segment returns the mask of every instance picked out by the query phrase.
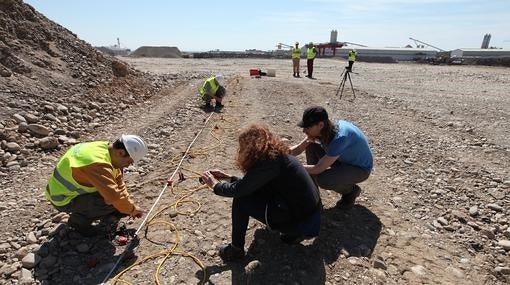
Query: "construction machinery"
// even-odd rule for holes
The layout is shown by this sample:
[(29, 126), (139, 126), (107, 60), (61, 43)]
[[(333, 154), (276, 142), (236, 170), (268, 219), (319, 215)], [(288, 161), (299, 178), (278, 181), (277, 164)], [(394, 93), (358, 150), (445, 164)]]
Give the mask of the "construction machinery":
[(445, 52), (446, 51), (440, 48), (424, 42), (413, 38), (411, 37), (408, 38), (412, 40), (413, 40), (417, 46), (417, 43), (421, 43), (422, 44), (438, 50), (441, 52)]
[(342, 42), (346, 45), (344, 46), (352, 45), (362, 47), (368, 47), (365, 45), (360, 44), (349, 42)]
[(293, 46), (282, 43), (278, 43), (277, 47), (279, 51), (280, 49), (281, 51), (282, 47), (285, 47), (291, 49), (293, 48)]

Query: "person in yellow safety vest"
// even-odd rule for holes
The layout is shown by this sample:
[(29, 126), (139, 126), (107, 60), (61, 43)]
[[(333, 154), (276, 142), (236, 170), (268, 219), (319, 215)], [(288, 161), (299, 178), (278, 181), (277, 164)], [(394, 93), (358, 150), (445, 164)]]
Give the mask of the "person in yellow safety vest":
[(212, 108), (211, 101), (213, 99), (215, 99), (215, 108), (220, 109), (224, 107), (222, 100), (226, 93), (226, 89), (220, 83), (224, 77), (221, 75), (216, 76), (212, 76), (205, 80), (201, 87), (199, 91), (199, 95), (205, 103), (205, 109), (209, 109)]
[(348, 63), (349, 63), (348, 67), (346, 67), (348, 71), (352, 71), (352, 67), (357, 58), (357, 51), (355, 49), (351, 49), (348, 53)]
[[(134, 203), (129, 194), (123, 179), (123, 168), (137, 162), (147, 154), (148, 150), (146, 144), (138, 135), (123, 135), (114, 142), (100, 141), (80, 143), (72, 147), (61, 157), (48, 181), (45, 192), (45, 196), (58, 211), (69, 213), (68, 226), (84, 236), (93, 236), (98, 234), (98, 229), (115, 231), (120, 218), (128, 216), (139, 219), (144, 213), (141, 208)], [(96, 227), (91, 224), (96, 220), (100, 220), (100, 224)]]
[(295, 45), (292, 49), (292, 54), (293, 72), (293, 77), (300, 77), (299, 70), (301, 53), (301, 49), (299, 47), (299, 43), (295, 41)]
[(314, 60), (317, 54), (317, 50), (312, 42), (311, 41), (308, 45), (307, 50), (307, 68), (308, 72), (307, 77), (311, 79), (313, 79), (313, 68)]

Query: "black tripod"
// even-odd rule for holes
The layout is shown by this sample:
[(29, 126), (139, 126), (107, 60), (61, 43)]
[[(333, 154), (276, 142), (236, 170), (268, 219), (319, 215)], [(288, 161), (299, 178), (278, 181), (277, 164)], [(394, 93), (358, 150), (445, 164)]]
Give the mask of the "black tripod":
[(354, 98), (354, 99), (356, 98), (350, 74), (352, 71), (348, 68), (346, 67), (341, 75), (342, 79), (338, 88), (336, 92), (336, 97), (340, 91), (340, 100), (342, 97), (346, 81), (347, 77), (348, 78), (351, 88)]

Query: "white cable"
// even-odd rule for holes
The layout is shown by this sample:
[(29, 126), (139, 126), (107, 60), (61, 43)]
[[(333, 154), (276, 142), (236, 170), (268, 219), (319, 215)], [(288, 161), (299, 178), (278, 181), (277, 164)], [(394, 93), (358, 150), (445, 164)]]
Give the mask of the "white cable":
[[(178, 164), (176, 168), (168, 180), (171, 181), (181, 166), (189, 151), (199, 136), (205, 128), (208, 122), (214, 113), (215, 112), (211, 112), (211, 113), (204, 123), (202, 128), (195, 137), (189, 145)], [(148, 218), (155, 207), (168, 187), (168, 183), (166, 183), (164, 187), (160, 193), (158, 197), (147, 214), (135, 233), (136, 236), (145, 224)], [(125, 254), (127, 250), (124, 250), (117, 260), (112, 268), (104, 279), (101, 284), (105, 283), (114, 271)], [(129, 248), (133, 240), (134, 239), (130, 240), (126, 246), (126, 249)]]

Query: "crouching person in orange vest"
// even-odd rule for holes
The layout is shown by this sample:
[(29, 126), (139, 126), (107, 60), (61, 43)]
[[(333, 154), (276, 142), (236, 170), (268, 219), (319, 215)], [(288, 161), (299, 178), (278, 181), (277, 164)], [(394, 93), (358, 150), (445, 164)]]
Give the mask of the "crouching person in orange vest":
[(84, 236), (93, 236), (97, 234), (97, 228), (92, 225), (93, 221), (99, 220), (103, 223), (116, 226), (120, 218), (128, 216), (139, 218), (143, 216), (143, 212), (133, 201), (130, 197), (123, 179), (123, 169), (138, 161), (146, 155), (148, 150), (146, 144), (140, 137), (133, 135), (123, 135), (114, 142), (100, 141), (81, 143), (72, 147), (61, 157), (49, 179), (45, 192), (45, 196), (58, 211), (69, 213), (68, 225)]

